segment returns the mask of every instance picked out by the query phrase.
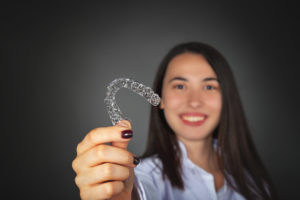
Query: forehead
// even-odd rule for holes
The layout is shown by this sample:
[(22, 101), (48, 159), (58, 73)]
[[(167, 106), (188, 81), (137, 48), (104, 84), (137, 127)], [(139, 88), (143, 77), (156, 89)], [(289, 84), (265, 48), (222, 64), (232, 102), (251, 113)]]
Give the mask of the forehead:
[(200, 78), (204, 76), (216, 77), (216, 75), (212, 68), (205, 58), (201, 54), (191, 53), (184, 53), (179, 55), (178, 55), (172, 59), (169, 63), (166, 71), (165, 78), (169, 77), (178, 76), (198, 77)]

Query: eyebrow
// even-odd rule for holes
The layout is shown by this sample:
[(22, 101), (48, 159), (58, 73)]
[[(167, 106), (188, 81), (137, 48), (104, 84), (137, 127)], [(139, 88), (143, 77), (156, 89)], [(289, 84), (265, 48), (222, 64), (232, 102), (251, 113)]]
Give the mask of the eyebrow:
[[(210, 81), (215, 81), (219, 82), (219, 80), (217, 78), (213, 77), (208, 77), (206, 78), (205, 78), (201, 81), (205, 82)], [(169, 83), (176, 80), (185, 81), (185, 82), (188, 81), (186, 78), (180, 77), (176, 77), (172, 78), (170, 81), (169, 79)]]
[(182, 77), (176, 77), (172, 78), (170, 81), (169, 79), (169, 83), (176, 80), (185, 81), (187, 81), (187, 79)]
[(215, 81), (219, 82), (219, 80), (217, 78), (213, 77), (208, 77), (204, 79), (203, 78), (203, 82), (210, 81)]

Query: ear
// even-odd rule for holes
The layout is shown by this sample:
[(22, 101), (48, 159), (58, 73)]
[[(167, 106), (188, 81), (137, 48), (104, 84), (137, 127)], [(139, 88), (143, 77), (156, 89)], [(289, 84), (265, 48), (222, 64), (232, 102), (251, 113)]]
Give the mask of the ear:
[(160, 109), (164, 109), (164, 103), (162, 98), (161, 97), (160, 105)]

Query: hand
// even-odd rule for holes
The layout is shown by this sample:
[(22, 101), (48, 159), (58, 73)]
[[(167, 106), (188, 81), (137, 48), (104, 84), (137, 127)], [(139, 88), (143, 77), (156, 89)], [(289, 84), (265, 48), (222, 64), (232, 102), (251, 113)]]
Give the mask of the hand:
[[(131, 193), (133, 188), (134, 176), (133, 169), (139, 161), (134, 156), (134, 155), (126, 150), (128, 143), (132, 137), (131, 126), (129, 122), (124, 120), (120, 122), (115, 126), (96, 128), (89, 132), (81, 142), (77, 145), (77, 156), (73, 161), (72, 166), (76, 174), (75, 182), (79, 189), (81, 198), (85, 200), (90, 199), (131, 199)], [(111, 143), (113, 145), (108, 145), (107, 143)]]

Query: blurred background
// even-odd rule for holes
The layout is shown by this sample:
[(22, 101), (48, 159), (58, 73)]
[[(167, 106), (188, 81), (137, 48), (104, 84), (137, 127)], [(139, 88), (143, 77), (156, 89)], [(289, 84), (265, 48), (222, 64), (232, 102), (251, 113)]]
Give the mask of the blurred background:
[[(157, 68), (161, 60), (168, 50), (176, 44), (189, 41), (200, 41), (214, 46), (227, 58), (235, 75), (256, 146), (265, 164), (271, 175), (282, 199), (292, 199), (297, 197), (300, 164), (299, 157), (299, 105), (299, 82), (298, 71), (299, 21), (296, 15), (296, 7), (287, 1), (278, 2), (263, 0), (259, 1), (181, 1), (174, 2), (104, 1), (81, 3), (67, 2), (36, 3), (30, 2), (8, 3), (1, 5), (1, 99), (2, 103), (1, 148), (2, 155), (1, 190), (10, 199), (79, 199), (78, 190), (74, 183), (75, 174), (72, 169), (71, 164), (76, 155), (76, 146), (90, 130), (96, 127), (111, 125), (103, 103), (107, 84), (117, 77), (130, 77), (147, 85), (151, 86)], [(129, 146), (130, 151), (140, 156), (145, 148), (150, 106), (144, 99), (124, 88), (117, 94), (117, 100), (122, 110), (132, 120), (134, 137)]]

